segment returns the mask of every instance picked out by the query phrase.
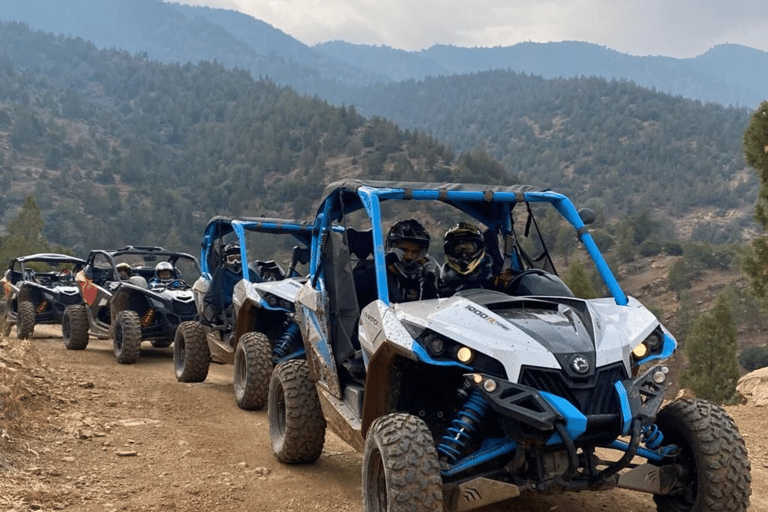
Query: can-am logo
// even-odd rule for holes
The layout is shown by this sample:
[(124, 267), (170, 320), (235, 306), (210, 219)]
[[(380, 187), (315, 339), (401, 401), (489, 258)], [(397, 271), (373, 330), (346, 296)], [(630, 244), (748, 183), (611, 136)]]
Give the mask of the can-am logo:
[(587, 374), (590, 370), (590, 366), (589, 362), (587, 358), (581, 355), (575, 355), (571, 361), (571, 366), (573, 370), (577, 373), (581, 375)]
[(486, 313), (478, 309), (473, 306), (468, 304), (464, 307), (474, 314), (485, 320), (490, 323), (498, 326), (505, 330), (510, 331), (509, 327), (506, 326), (498, 322), (497, 320)]

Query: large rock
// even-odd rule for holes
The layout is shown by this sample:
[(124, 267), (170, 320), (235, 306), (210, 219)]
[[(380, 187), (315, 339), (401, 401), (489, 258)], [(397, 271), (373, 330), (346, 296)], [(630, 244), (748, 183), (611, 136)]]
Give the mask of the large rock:
[(761, 406), (768, 405), (768, 367), (764, 367), (748, 374), (740, 378), (737, 384), (737, 390), (741, 396), (745, 398), (748, 404), (756, 406)]

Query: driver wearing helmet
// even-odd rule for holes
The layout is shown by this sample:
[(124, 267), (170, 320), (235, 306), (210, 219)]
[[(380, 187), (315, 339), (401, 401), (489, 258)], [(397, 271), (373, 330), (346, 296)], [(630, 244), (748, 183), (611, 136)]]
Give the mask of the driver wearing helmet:
[(476, 226), (467, 222), (459, 222), (449, 229), (444, 236), (444, 248), (446, 260), (441, 269), (440, 278), (440, 296), (449, 296), (461, 290), (471, 288), (494, 288), (492, 281), (493, 277), (493, 261), (490, 255), (486, 253), (484, 237), (481, 230)]
[(397, 222), (391, 226), (385, 241), (386, 260), (390, 300), (394, 302), (404, 302), (418, 300), (432, 299), (437, 297), (437, 276), (439, 268), (436, 260), (427, 254), (430, 242), (430, 236), (426, 229), (417, 221), (413, 219), (406, 219)]
[(131, 265), (125, 262), (121, 262), (116, 265), (116, 268), (118, 272), (119, 278), (122, 280), (128, 280), (132, 274), (132, 270)]
[(150, 288), (159, 288), (176, 289), (182, 287), (182, 282), (176, 279), (176, 273), (173, 266), (170, 262), (166, 261), (157, 264), (155, 268), (155, 274), (154, 278), (150, 280), (149, 284)]

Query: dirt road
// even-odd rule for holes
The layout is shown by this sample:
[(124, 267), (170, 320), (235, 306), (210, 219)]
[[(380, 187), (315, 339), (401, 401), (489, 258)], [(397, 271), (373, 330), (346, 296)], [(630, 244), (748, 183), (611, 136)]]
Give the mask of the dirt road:
[[(56, 328), (38, 326), (32, 342), (22, 342), (13, 337), (0, 341), (0, 371), (12, 372), (20, 383), (20, 396), (17, 401), (20, 414), (14, 425), (6, 425), (0, 449), (0, 511), (54, 510), (83, 511), (297, 511), (360, 511), (361, 456), (331, 434), (327, 435), (324, 453), (315, 465), (288, 466), (277, 463), (270, 449), (266, 411), (250, 412), (237, 409), (232, 392), (232, 366), (212, 366), (206, 383), (185, 384), (175, 381), (171, 349), (154, 349), (145, 342), (139, 361), (133, 365), (116, 364), (109, 341), (92, 338), (86, 351), (66, 351)], [(657, 510), (649, 496), (621, 490), (599, 493), (582, 493), (559, 496), (524, 495), (511, 502), (488, 507), (481, 511), (561, 512), (649, 512)], [(746, 436), (750, 451), (759, 450), (759, 463), (753, 458), (753, 478), (765, 481), (765, 444), (759, 437), (760, 414), (747, 420), (754, 423), (755, 437)], [(767, 511), (762, 490), (754, 490), (751, 511)]]

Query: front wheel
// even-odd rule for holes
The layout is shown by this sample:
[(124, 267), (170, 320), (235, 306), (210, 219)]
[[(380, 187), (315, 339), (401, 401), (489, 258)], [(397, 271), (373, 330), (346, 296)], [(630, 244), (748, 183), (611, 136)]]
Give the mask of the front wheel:
[(322, 453), (325, 436), (326, 424), (314, 383), (310, 380), (306, 360), (290, 360), (277, 365), (273, 371), (269, 386), (268, 409), (269, 431), (273, 453), (280, 462), (289, 464), (310, 463), (315, 462)]
[(139, 317), (136, 311), (126, 310), (118, 313), (113, 331), (113, 343), (114, 353), (117, 361), (122, 364), (132, 364), (137, 361), (140, 353), (141, 339), (141, 326)]
[(19, 305), (17, 320), (17, 337), (20, 339), (26, 339), (30, 338), (34, 331), (35, 323), (35, 308), (33, 303), (29, 301), (21, 301)]
[(370, 512), (442, 511), (442, 482), (438, 457), (430, 430), (424, 421), (417, 417), (406, 413), (393, 413), (377, 418), (372, 424), (365, 440), (362, 471), (363, 511)]
[(198, 321), (185, 321), (180, 324), (176, 331), (173, 345), (174, 369), (177, 380), (181, 382), (203, 382), (207, 378), (210, 362), (210, 351), (206, 339), (206, 334), (203, 326)]
[(88, 313), (85, 305), (70, 305), (65, 308), (62, 320), (62, 335), (65, 347), (69, 350), (83, 350), (87, 347), (89, 340), (89, 326)]
[(747, 510), (751, 491), (750, 463), (744, 440), (732, 418), (719, 405), (703, 400), (680, 399), (667, 404), (657, 415), (656, 424), (664, 435), (664, 442), (680, 447), (680, 452), (673, 461), (682, 466), (685, 474), (672, 494), (653, 496), (659, 512), (712, 512), (716, 511), (743, 512)]
[(265, 334), (258, 332), (248, 332), (241, 337), (235, 353), (234, 364), (234, 390), (236, 402), (241, 409), (250, 410), (260, 410), (266, 405), (270, 379), (273, 367), (272, 360), (272, 346), (270, 340)]

